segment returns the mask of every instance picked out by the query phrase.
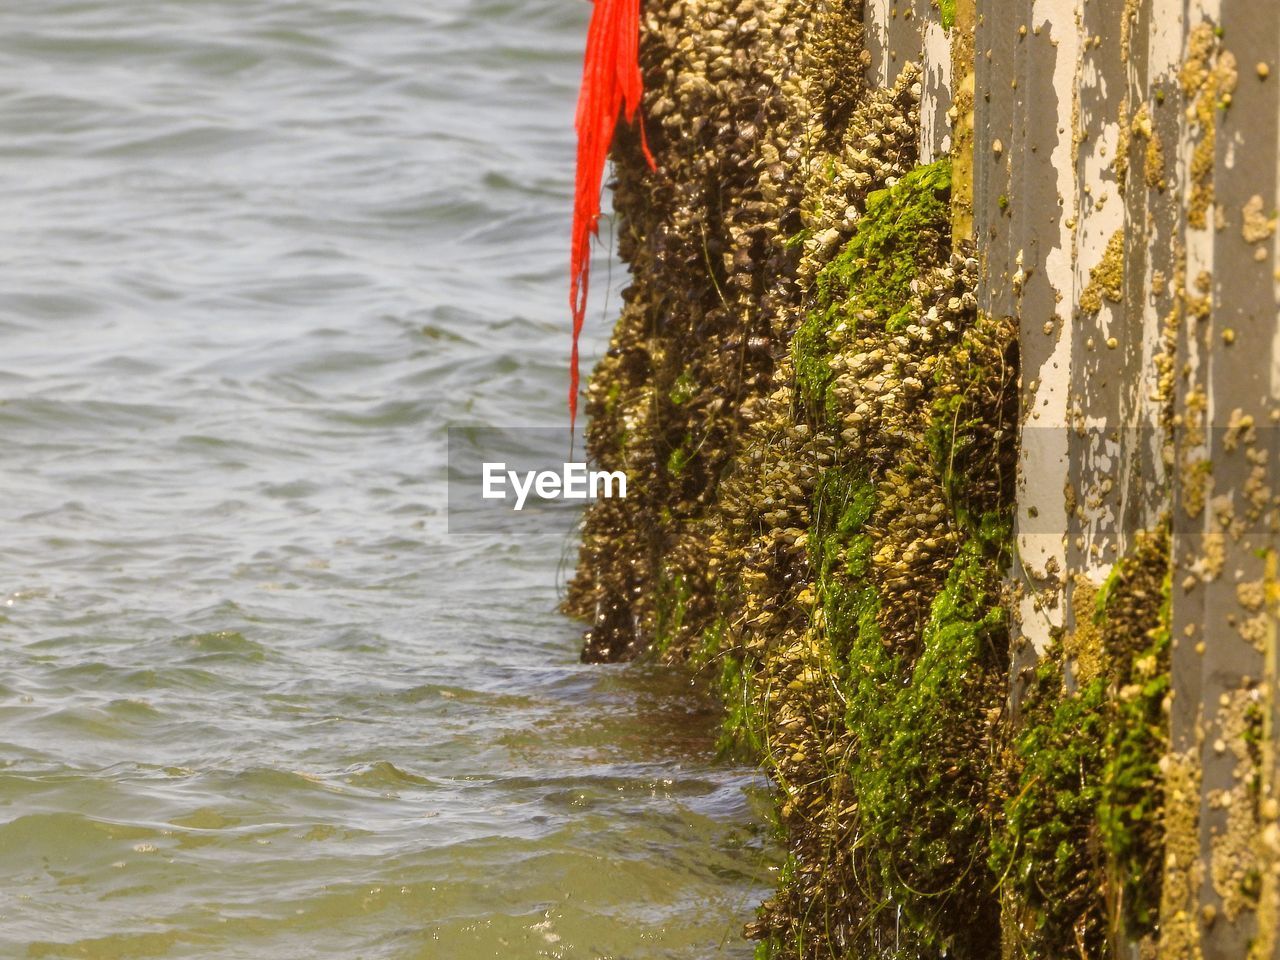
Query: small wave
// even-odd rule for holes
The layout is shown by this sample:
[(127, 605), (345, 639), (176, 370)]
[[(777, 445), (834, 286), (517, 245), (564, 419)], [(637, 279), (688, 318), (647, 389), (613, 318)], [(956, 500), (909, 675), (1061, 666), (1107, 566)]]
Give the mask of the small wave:
[(343, 782), (350, 786), (370, 790), (401, 789), (405, 787), (423, 787), (441, 789), (447, 789), (449, 785), (441, 783), (434, 779), (418, 775), (402, 769), (389, 761), (379, 761), (371, 763), (358, 765), (349, 769), (342, 776)]
[(268, 657), (268, 650), (263, 645), (245, 637), (241, 632), (230, 630), (221, 630), (212, 632), (186, 635), (176, 638), (174, 643), (180, 647), (193, 651), (200, 662), (215, 659), (231, 658), (253, 662), (262, 662)]

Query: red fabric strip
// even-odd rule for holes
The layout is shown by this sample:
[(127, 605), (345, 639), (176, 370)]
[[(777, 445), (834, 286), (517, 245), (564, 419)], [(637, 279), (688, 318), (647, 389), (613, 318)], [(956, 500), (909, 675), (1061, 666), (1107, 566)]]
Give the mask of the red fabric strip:
[[(589, 286), (591, 238), (598, 235), (603, 174), (620, 113), (629, 123), (634, 121), (642, 99), (643, 85), (639, 62), (640, 0), (596, 0), (588, 31), (582, 82), (575, 124), (578, 138), (577, 167), (572, 238), (571, 242), (570, 301), (572, 316), (572, 338), (569, 403), (572, 428), (576, 421), (579, 386), (579, 341), (584, 322)], [(655, 166), (641, 128), (644, 154), (651, 168)]]

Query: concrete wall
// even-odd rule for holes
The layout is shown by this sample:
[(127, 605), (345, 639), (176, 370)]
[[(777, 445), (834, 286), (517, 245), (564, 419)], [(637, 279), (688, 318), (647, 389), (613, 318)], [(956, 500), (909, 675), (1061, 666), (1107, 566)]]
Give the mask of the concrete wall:
[[(959, 0), (950, 30), (933, 3), (868, 0), (865, 11), (872, 80), (887, 85), (908, 60), (923, 65), (921, 153), (925, 160), (954, 149), (958, 171), (972, 170), (971, 183), (957, 185), (957, 225), (975, 241), (982, 272), (980, 310), (1018, 318), (1021, 333), (1022, 411), (1016, 566), (1010, 573), (1018, 624), (1015, 665), (1027, 666), (1090, 613), (1093, 596), (1139, 533), (1167, 521), (1173, 530), (1171, 748), (1166, 818), (1178, 819), (1191, 834), (1169, 845), (1164, 908), (1165, 927), (1179, 927), (1187, 957), (1274, 956), (1280, 850), (1275, 783), (1276, 425), (1280, 418), (1280, 269), (1274, 232), (1280, 195), (1280, 4), (1258, 0), (976, 0)], [(1011, 697), (1017, 706), (1021, 672), (1015, 668)]]

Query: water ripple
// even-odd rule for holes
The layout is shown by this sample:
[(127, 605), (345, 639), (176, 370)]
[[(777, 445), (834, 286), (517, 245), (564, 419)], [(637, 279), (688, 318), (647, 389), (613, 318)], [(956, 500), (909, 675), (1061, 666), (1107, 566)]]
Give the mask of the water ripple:
[[(15, 894), (0, 910), (0, 955), (57, 958), (572, 958), (749, 957), (735, 937), (774, 861), (754, 807), (760, 784), (752, 773), (714, 759), (715, 712), (690, 694), (685, 678), (656, 668), (598, 669), (575, 663), (576, 630), (554, 612), (562, 543), (445, 536), (445, 423), (564, 423), (566, 273), (575, 90), (588, 5), (574, 0), (9, 0), (0, 11), (0, 209), (6, 228), (0, 243), (0, 534), (0, 727), (0, 876)], [(588, 359), (604, 348), (598, 323), (583, 339)]]

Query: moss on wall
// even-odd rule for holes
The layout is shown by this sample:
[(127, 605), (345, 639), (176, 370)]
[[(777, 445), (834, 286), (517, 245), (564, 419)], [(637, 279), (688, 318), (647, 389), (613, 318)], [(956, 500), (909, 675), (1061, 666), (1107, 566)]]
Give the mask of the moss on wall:
[(956, 0), (938, 0), (942, 27), (949, 30), (954, 27), (956, 22)]
[(1100, 957), (1124, 942), (1145, 940), (1154, 947), (1162, 881), (1163, 825), (1161, 762), (1168, 750), (1167, 698), (1169, 690), (1169, 538), (1164, 529), (1141, 537), (1132, 554), (1118, 563), (1096, 599), (1088, 632), (1097, 646), (1097, 670), (1081, 685), (1065, 644), (1046, 652), (1022, 701), (1025, 710), (1014, 729), (1004, 766), (1004, 816), (992, 844), (991, 869), (998, 874), (1005, 903), (1006, 933), (1013, 957), (1051, 957), (1075, 944), (1083, 956)]
[[(567, 607), (590, 621), (585, 657), (617, 660), (648, 653), (692, 666), (725, 700), (724, 748), (756, 758), (774, 781), (787, 866), (747, 932), (769, 958), (1102, 957), (1130, 942), (1153, 943), (1161, 896), (1168, 680), (1168, 535), (1159, 530), (1141, 539), (1104, 585), (1087, 585), (1091, 606), (1033, 670), (1017, 711), (1011, 710), (1011, 594), (1019, 372), (1017, 322), (978, 310), (979, 259), (967, 238), (953, 238), (952, 163), (918, 163), (921, 72), (908, 63), (891, 89), (866, 87), (859, 3), (685, 0), (649, 6), (644, 48), (655, 174), (627, 140), (616, 146), (622, 253), (634, 275), (610, 350), (589, 386), (590, 450), (604, 466), (629, 470), (635, 497), (593, 505)], [(1090, 283), (1099, 305), (1123, 292), (1123, 234)]]

